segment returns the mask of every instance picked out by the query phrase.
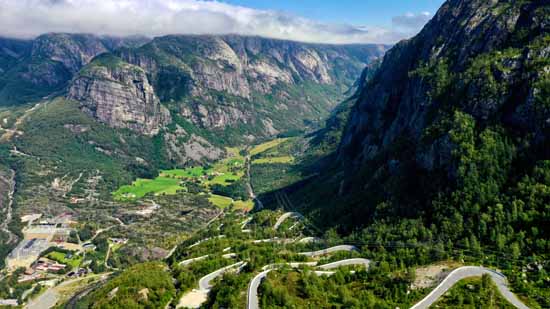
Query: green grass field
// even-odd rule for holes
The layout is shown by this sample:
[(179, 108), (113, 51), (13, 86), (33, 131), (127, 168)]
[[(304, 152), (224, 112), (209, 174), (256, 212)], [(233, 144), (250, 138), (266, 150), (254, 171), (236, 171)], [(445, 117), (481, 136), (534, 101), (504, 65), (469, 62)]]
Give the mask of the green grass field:
[(80, 256), (73, 255), (73, 257), (69, 259), (66, 259), (66, 253), (55, 251), (48, 253), (47, 257), (52, 260), (56, 261), (60, 263), (65, 264), (72, 268), (75, 268), (79, 266), (82, 260), (82, 257)]
[(208, 198), (211, 203), (218, 207), (222, 209), (224, 209), (228, 207), (232, 204), (233, 204), (233, 200), (231, 198), (218, 195), (212, 195)]
[(286, 141), (289, 138), (278, 138), (253, 147), (249, 155), (254, 156), (277, 146)]
[[(114, 199), (119, 201), (140, 199), (149, 194), (166, 194), (171, 195), (175, 194), (180, 190), (186, 189), (180, 183), (182, 179), (188, 180), (193, 179), (198, 180), (204, 188), (205, 193), (210, 192), (209, 187), (216, 184), (225, 186), (229, 185), (242, 178), (245, 173), (244, 169), (245, 161), (244, 157), (240, 155), (238, 148), (228, 148), (227, 151), (229, 157), (217, 162), (212, 166), (207, 168), (199, 166), (182, 169), (164, 170), (160, 170), (160, 176), (154, 179), (137, 179), (130, 185), (123, 186), (113, 193)], [(232, 200), (228, 201), (223, 197), (218, 198), (214, 197), (211, 202), (219, 207), (224, 208), (230, 205)]]
[(130, 200), (137, 199), (141, 198), (150, 193), (152, 193), (156, 195), (161, 194), (176, 194), (178, 190), (182, 190), (185, 188), (180, 185), (180, 179), (160, 176), (152, 180), (150, 179), (139, 179), (135, 181), (130, 185), (123, 186), (113, 193), (115, 200)]
[(240, 201), (234, 201), (233, 204), (235, 209), (241, 210), (248, 211), (252, 210), (254, 206), (254, 202), (251, 200), (246, 201), (242, 201), (238, 200)]
[(182, 169), (166, 170), (162, 170), (160, 174), (160, 176), (166, 177), (183, 178), (194, 178), (199, 177), (205, 174), (205, 169), (202, 167), (191, 167), (193, 168)]
[(290, 156), (281, 156), (279, 157), (269, 157), (257, 159), (252, 161), (252, 164), (267, 164), (286, 163), (292, 163), (294, 160), (294, 158)]

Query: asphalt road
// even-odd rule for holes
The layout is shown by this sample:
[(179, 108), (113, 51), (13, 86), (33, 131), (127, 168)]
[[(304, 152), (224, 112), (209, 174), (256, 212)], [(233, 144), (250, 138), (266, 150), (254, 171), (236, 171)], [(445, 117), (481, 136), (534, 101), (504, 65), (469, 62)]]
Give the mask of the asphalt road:
[(233, 268), (242, 266), (245, 262), (238, 262), (215, 271), (203, 277), (199, 280), (199, 289), (205, 291), (207, 291), (211, 289), (212, 285), (209, 285), (211, 284), (209, 283), (217, 277), (222, 275), (226, 272)]
[(248, 290), (247, 307), (249, 309), (259, 309), (259, 301), (257, 293), (259, 287), (262, 281), (272, 269), (268, 269), (260, 273), (255, 277), (253, 278), (249, 284)]
[(304, 216), (297, 212), (287, 212), (280, 216), (273, 227), (276, 231), (280, 225), (287, 219), (291, 217), (296, 218), (302, 219), (303, 217)]
[(61, 287), (66, 286), (76, 282), (96, 277), (101, 277), (101, 280), (106, 280), (111, 273), (105, 273), (107, 274), (86, 276), (71, 280), (65, 281), (54, 287), (50, 288), (33, 300), (28, 303), (24, 308), (31, 309), (48, 309), (54, 307), (59, 299), (59, 293), (56, 291)]
[(411, 309), (421, 309), (428, 308), (433, 304), (455, 284), (461, 280), (470, 277), (478, 277), (487, 274), (491, 276), (499, 291), (505, 299), (517, 308), (528, 309), (528, 307), (519, 300), (508, 288), (506, 277), (500, 273), (483, 267), (471, 266), (465, 266), (454, 270), (427, 296), (422, 300), (413, 306)]
[(323, 255), (334, 252), (341, 251), (350, 251), (348, 252), (355, 251), (359, 251), (357, 247), (350, 245), (338, 245), (340, 246), (336, 246), (329, 248), (325, 249), (311, 252), (303, 252), (298, 254), (304, 255), (310, 257), (314, 257)]
[(179, 266), (185, 266), (190, 264), (196, 261), (202, 260), (207, 258), (210, 255), (205, 255), (200, 257), (184, 260), (179, 263)]
[(351, 259), (348, 259), (335, 262), (318, 266), (318, 268), (325, 270), (328, 270), (344, 266), (359, 265), (364, 265), (368, 270), (371, 261), (367, 259), (361, 258), (355, 258)]
[[(263, 271), (253, 278), (249, 284), (248, 288), (247, 299), (247, 309), (259, 309), (259, 301), (257, 293), (259, 287), (262, 281), (267, 275), (270, 271), (278, 267), (287, 265), (293, 268), (297, 268), (304, 265), (311, 266), (316, 266), (318, 262), (297, 262), (291, 263), (270, 264), (263, 267)], [(368, 268), (370, 260), (359, 258), (355, 258), (353, 259), (348, 259), (335, 262), (319, 266), (318, 267), (325, 270), (336, 268), (341, 266), (356, 265), (364, 265)], [(318, 275), (329, 275), (333, 273), (333, 272), (320, 271), (315, 273)]]

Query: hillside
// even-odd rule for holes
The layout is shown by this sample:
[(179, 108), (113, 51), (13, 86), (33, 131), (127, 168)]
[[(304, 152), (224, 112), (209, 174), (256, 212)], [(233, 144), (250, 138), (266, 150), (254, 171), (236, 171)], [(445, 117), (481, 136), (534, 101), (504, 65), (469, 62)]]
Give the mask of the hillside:
[(86, 34), (74, 34), (52, 33), (42, 35), (32, 40), (18, 40), (6, 38), (0, 38), (0, 101), (0, 106), (9, 106), (39, 101), (44, 97), (55, 94), (64, 89), (73, 76), (96, 56), (105, 52), (126, 46), (131, 47), (139, 46), (147, 42), (147, 39), (140, 37), (119, 38), (98, 36)]
[[(406, 240), (443, 242), (449, 251), (459, 247), (494, 250), (515, 261), (531, 254), (545, 254), (549, 252), (549, 167), (550, 110), (548, 105), (549, 49), (548, 6), (536, 1), (452, 1), (445, 3), (436, 15), (416, 37), (398, 44), (386, 54), (379, 70), (363, 88), (353, 108), (339, 147), (337, 163), (325, 165), (320, 176), (298, 191), (288, 191), (295, 206), (315, 216), (318, 223), (348, 233), (358, 227), (366, 227), (373, 234), (365, 239), (392, 238)], [(410, 224), (420, 226), (404, 236), (403, 229)]]

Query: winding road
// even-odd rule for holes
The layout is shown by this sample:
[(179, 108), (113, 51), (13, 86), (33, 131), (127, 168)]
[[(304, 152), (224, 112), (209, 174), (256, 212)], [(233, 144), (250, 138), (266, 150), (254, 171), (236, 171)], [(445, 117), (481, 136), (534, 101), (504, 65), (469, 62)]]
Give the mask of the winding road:
[(508, 287), (506, 277), (500, 273), (483, 267), (473, 266), (467, 266), (458, 268), (453, 271), (429, 294), (423, 299), (412, 307), (410, 309), (421, 309), (428, 308), (438, 300), (442, 296), (455, 284), (461, 280), (470, 277), (477, 277), (488, 274), (496, 285), (502, 296), (509, 302), (516, 307), (522, 309), (528, 309), (528, 307), (519, 300), (516, 295), (512, 293)]
[(275, 224), (273, 228), (275, 230), (277, 230), (279, 227), (286, 219), (291, 218), (303, 219), (304, 218), (303, 215), (297, 212), (286, 212), (279, 217)]
[[(429, 295), (413, 306), (411, 309), (426, 309), (431, 306), (452, 287), (460, 280), (471, 277), (477, 277), (488, 274), (496, 285), (502, 296), (511, 304), (520, 309), (530, 309), (526, 305), (521, 302), (513, 292), (509, 289), (506, 278), (503, 274), (487, 268), (474, 266), (465, 266), (456, 269), (449, 274), (438, 286), (431, 291)], [(247, 309), (259, 309), (258, 289), (262, 281), (266, 278), (267, 274), (278, 266), (290, 265), (293, 269), (305, 264), (315, 266), (317, 262), (310, 262), (308, 263), (269, 264), (263, 267), (263, 271), (254, 277), (249, 284), (247, 294)], [(326, 275), (331, 275), (335, 272), (327, 271), (342, 266), (359, 265), (364, 265), (368, 270), (371, 260), (360, 258), (353, 258), (322, 265), (316, 267), (322, 270), (314, 272), (319, 276)]]
[(193, 258), (181, 261), (179, 264), (179, 266), (185, 266), (190, 264), (196, 261), (199, 261), (205, 259), (209, 257), (209, 255), (205, 255), (200, 257), (194, 258)]
[(320, 256), (339, 251), (346, 251), (350, 252), (354, 251), (358, 251), (360, 250), (356, 247), (352, 245), (340, 245), (336, 246), (321, 250), (309, 252), (303, 252), (298, 254), (303, 255), (310, 257), (315, 257)]
[(259, 286), (263, 280), (272, 269), (268, 269), (268, 270), (263, 271), (253, 278), (249, 283), (247, 295), (248, 295), (247, 300), (247, 308), (250, 309), (259, 309), (259, 299), (257, 294)]
[(225, 267), (215, 271), (203, 277), (199, 280), (199, 289), (204, 291), (208, 291), (213, 287), (210, 283), (211, 281), (227, 272), (228, 271), (232, 269), (237, 267), (241, 267), (245, 265), (245, 262), (239, 262)]
[(350, 259), (347, 259), (334, 262), (318, 266), (318, 268), (325, 270), (328, 270), (344, 266), (360, 265), (364, 265), (366, 269), (368, 269), (370, 265), (371, 261), (367, 259), (361, 258), (354, 258)]
[(259, 210), (263, 209), (264, 207), (262, 203), (257, 197), (253, 190), (251, 183), (251, 176), (250, 172), (251, 166), (250, 168), (251, 162), (250, 155), (248, 155), (245, 160), (246, 160), (246, 164), (247, 168), (246, 167), (247, 181), (245, 185), (249, 196), (249, 197), (255, 202), (258, 209)]
[[(270, 264), (263, 267), (263, 271), (254, 277), (250, 282), (248, 287), (247, 296), (247, 309), (259, 309), (259, 299), (257, 294), (258, 288), (269, 272), (279, 267), (287, 265), (293, 268), (297, 268), (304, 265), (311, 266), (316, 266), (318, 262), (293, 262), (295, 263), (290, 263)], [(319, 266), (317, 267), (325, 270), (332, 269), (343, 266), (358, 265), (365, 265), (368, 269), (370, 262), (370, 260), (359, 258), (352, 259), (348, 259), (335, 262)], [(334, 272), (320, 271), (314, 272), (318, 275), (332, 274)]]
[(27, 309), (48, 309), (54, 307), (58, 301), (60, 297), (59, 293), (59, 289), (63, 287), (74, 283), (80, 281), (100, 277), (99, 281), (100, 280), (105, 280), (113, 273), (105, 273), (101, 274), (86, 276), (82, 277), (71, 280), (65, 281), (54, 287), (48, 289), (37, 297), (28, 303), (25, 307)]
[[(9, 177), (4, 177), (0, 174), (0, 182), (6, 183), (9, 188), (7, 194), (7, 204), (5, 210), (3, 210), (5, 213), (5, 219), (0, 225), (0, 229), (5, 232), (8, 236), (8, 241), (7, 239), (6, 244), (10, 244), (17, 241), (17, 237), (9, 229), (9, 225), (12, 220), (12, 213), (13, 201), (15, 190), (16, 181), (15, 180), (15, 171), (11, 170), (10, 169), (10, 173)], [(1, 207), (3, 202), (0, 199), (0, 205)]]

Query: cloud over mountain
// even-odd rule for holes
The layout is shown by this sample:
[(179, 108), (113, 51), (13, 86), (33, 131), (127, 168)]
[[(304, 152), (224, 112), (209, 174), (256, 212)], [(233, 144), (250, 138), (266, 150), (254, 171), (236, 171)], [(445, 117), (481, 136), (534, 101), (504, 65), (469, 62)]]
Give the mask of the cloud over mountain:
[(79, 32), (115, 35), (139, 35), (156, 36), (170, 34), (226, 34), (231, 33), (249, 35), (257, 35), (275, 38), (296, 40), (308, 42), (341, 43), (392, 43), (411, 35), (410, 26), (403, 29), (402, 25), (415, 25), (425, 19), (425, 15), (396, 17), (393, 22), (400, 27), (394, 28), (372, 27), (359, 27), (350, 25), (325, 23), (278, 11), (255, 9), (233, 5), (218, 1), (191, 0), (8, 0), (2, 0), (0, 4), (0, 35), (14, 37), (31, 37), (47, 32)]

